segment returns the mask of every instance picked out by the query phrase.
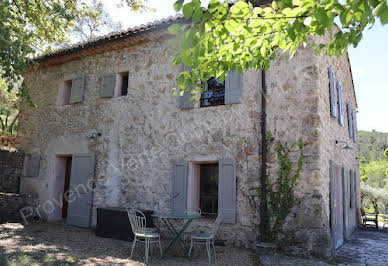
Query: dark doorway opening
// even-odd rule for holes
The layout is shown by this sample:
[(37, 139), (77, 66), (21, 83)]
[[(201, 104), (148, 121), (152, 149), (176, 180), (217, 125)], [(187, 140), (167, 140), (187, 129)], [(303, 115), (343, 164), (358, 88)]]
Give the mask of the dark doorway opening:
[(63, 198), (62, 217), (63, 218), (67, 218), (68, 204), (68, 200), (70, 183), (71, 169), (72, 161), (72, 157), (67, 157), (66, 160), (66, 167), (64, 179)]
[(200, 207), (204, 216), (216, 216), (218, 212), (218, 190), (219, 168), (218, 163), (208, 163), (200, 165)]

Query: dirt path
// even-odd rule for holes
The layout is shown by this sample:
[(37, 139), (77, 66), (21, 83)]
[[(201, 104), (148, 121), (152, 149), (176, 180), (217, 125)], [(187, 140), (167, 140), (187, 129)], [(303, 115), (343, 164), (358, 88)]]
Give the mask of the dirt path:
[[(57, 224), (49, 224), (45, 223), (26, 226), (16, 223), (9, 223), (5, 224), (0, 224), (0, 265), (144, 265), (144, 247), (138, 244), (135, 251), (133, 261), (129, 259), (130, 249), (129, 251), (130, 242), (113, 239), (97, 237), (91, 230), (78, 228)], [(225, 247), (216, 247), (217, 257), (217, 263), (214, 265), (253, 265), (257, 264), (257, 260), (252, 250), (241, 249)], [(157, 248), (152, 256), (149, 264), (156, 265), (203, 265), (207, 264), (207, 255), (204, 249), (198, 252), (198, 257), (194, 259), (191, 263), (186, 259), (180, 256), (178, 252), (168, 254), (166, 259), (161, 262), (158, 258)]]

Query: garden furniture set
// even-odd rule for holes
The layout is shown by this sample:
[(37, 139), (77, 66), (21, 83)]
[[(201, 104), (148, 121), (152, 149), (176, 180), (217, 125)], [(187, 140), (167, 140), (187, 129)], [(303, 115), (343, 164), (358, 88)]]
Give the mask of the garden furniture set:
[[(202, 218), (200, 210), (188, 211), (184, 214), (164, 213), (155, 213), (151, 217), (160, 219), (166, 226), (173, 238), (162, 252), (162, 249), (160, 239), (161, 239), (160, 234), (156, 228), (147, 228), (145, 215), (139, 210), (126, 208), (134, 236), (134, 240), (132, 246), (130, 258), (132, 258), (134, 248), (137, 242), (144, 243), (145, 245), (145, 255), (146, 263), (148, 263), (151, 250), (151, 244), (159, 243), (160, 255), (162, 260), (175, 242), (178, 243), (184, 256), (191, 260), (191, 252), (195, 246), (202, 244), (206, 246), (209, 264), (211, 263), (211, 246), (213, 250), (214, 258), (216, 254), (214, 244), (214, 239), (218, 229), (220, 222), (222, 218), (222, 214), (219, 214), (213, 225), (212, 231), (206, 234), (192, 234), (189, 248), (183, 237), (187, 231), (194, 232), (194, 227), (190, 226), (194, 220), (198, 220)], [(186, 221), (182, 228), (177, 228), (174, 221), (181, 220)]]

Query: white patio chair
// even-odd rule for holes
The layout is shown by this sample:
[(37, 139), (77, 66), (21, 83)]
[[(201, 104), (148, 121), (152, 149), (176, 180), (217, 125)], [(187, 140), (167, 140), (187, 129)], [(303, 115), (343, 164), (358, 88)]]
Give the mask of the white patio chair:
[(211, 262), (211, 246), (212, 244), (214, 256), (214, 260), (216, 260), (216, 253), (214, 244), (215, 238), (215, 236), (217, 232), (222, 218), (222, 214), (220, 213), (215, 221), (213, 225), (212, 232), (207, 234), (194, 234), (191, 236), (191, 240), (189, 252), (189, 256), (191, 256), (191, 252), (195, 244), (201, 244), (206, 245), (206, 247), (208, 255), (209, 265)]
[[(184, 240), (186, 243), (186, 238), (191, 236), (194, 233), (197, 226), (197, 219), (194, 219), (187, 228), (184, 233)], [(186, 211), (186, 215), (196, 215), (201, 216), (201, 209), (199, 208), (194, 208), (196, 209), (188, 210)]]
[(162, 251), (160, 239), (160, 234), (156, 232), (154, 228), (146, 228), (146, 217), (141, 211), (127, 208), (127, 212), (134, 235), (134, 239), (131, 252), (130, 258), (132, 258), (133, 252), (137, 241), (145, 244), (145, 253), (146, 263), (148, 263), (150, 248), (150, 244), (159, 243), (159, 248), (162, 257)]

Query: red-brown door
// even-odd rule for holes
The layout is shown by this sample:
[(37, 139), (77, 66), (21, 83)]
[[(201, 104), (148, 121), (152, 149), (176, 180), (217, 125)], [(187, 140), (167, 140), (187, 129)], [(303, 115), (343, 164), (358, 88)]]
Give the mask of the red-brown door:
[(68, 193), (69, 189), (71, 172), (72, 159), (70, 156), (68, 159), (67, 157), (65, 176), (64, 189), (63, 200), (62, 217), (65, 218), (67, 217), (68, 203)]

